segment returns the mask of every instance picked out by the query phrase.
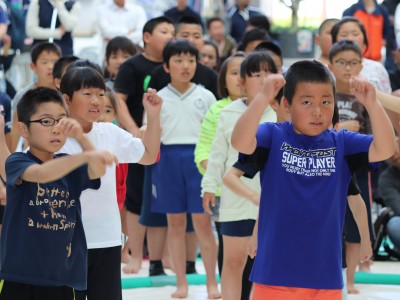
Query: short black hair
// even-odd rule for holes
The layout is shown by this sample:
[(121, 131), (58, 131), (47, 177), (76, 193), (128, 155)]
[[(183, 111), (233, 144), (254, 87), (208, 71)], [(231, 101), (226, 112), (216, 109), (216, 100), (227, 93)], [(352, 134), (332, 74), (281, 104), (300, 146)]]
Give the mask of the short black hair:
[(282, 60), (282, 51), (280, 47), (273, 42), (271, 41), (263, 41), (265, 42), (261, 42), (254, 50), (255, 51), (269, 51), (275, 54), (281, 58)]
[(335, 23), (339, 21), (339, 19), (333, 18), (327, 18), (329, 19), (325, 19), (320, 25), (318, 31), (319, 34), (321, 34), (324, 29), (327, 25), (331, 23)]
[(36, 65), (38, 57), (39, 57), (41, 53), (46, 52), (54, 53), (60, 57), (61, 57), (61, 51), (60, 47), (57, 44), (48, 42), (39, 42), (33, 46), (30, 52), (31, 56), (31, 62)]
[(240, 70), (240, 77), (245, 78), (246, 76), (251, 77), (253, 73), (259, 72), (263, 70), (272, 73), (277, 73), (277, 69), (275, 64), (272, 58), (268, 53), (264, 52), (251, 52), (246, 56), (241, 65)]
[(283, 96), (283, 88), (281, 88), (275, 97), (275, 99), (278, 103), (279, 104), (280, 104)]
[[(173, 27), (174, 23), (168, 17), (164, 16), (160, 16), (151, 19), (147, 21), (143, 27), (142, 31), (143, 37), (145, 33), (148, 33), (153, 34), (154, 29), (159, 25), (163, 23), (171, 24)], [(143, 41), (145, 47), (145, 43), (143, 39)]]
[(210, 27), (213, 22), (220, 22), (224, 23), (225, 22), (221, 19), (223, 18), (217, 17), (212, 17), (208, 19), (206, 23), (207, 30), (209, 30)]
[(175, 26), (175, 30), (177, 34), (178, 33), (182, 25), (197, 25), (200, 27), (202, 34), (203, 32), (203, 28), (201, 23), (195, 18), (191, 16), (182, 16), (178, 21)]
[(28, 90), (22, 97), (17, 106), (17, 111), (18, 121), (23, 123), (29, 127), (29, 122), (31, 118), (36, 112), (38, 108), (41, 104), (50, 102), (57, 103), (64, 107), (67, 113), (67, 107), (64, 99), (60, 92), (56, 90), (44, 87), (39, 87), (32, 89)]
[(107, 44), (105, 52), (105, 58), (107, 62), (113, 53), (117, 53), (119, 51), (125, 52), (131, 55), (132, 56), (137, 53), (137, 48), (136, 46), (131, 40), (124, 36), (117, 36), (113, 38), (107, 43)]
[(182, 54), (189, 54), (195, 56), (196, 60), (196, 64), (198, 62), (199, 52), (195, 46), (191, 44), (188, 40), (184, 39), (174, 39), (176, 40), (172, 40), (167, 43), (163, 50), (163, 63), (165, 63), (169, 68), (169, 61), (172, 56)]
[(92, 68), (96, 70), (101, 74), (103, 74), (103, 72), (101, 68), (98, 64), (91, 61), (87, 59), (80, 59), (73, 62), (67, 67), (67, 71), (72, 68), (81, 67), (88, 67)]
[(74, 92), (84, 88), (97, 88), (101, 89), (105, 91), (106, 87), (102, 73), (95, 68), (88, 66), (78, 67), (68, 68), (66, 72), (62, 78), (60, 85), (60, 93), (68, 95), (71, 101), (72, 99)]
[(238, 51), (245, 51), (246, 48), (249, 43), (257, 40), (266, 41), (271, 41), (271, 38), (267, 31), (261, 29), (255, 28), (245, 32), (240, 43), (238, 47)]
[(321, 63), (315, 60), (301, 60), (291, 65), (289, 69), (286, 72), (285, 77), (286, 83), (284, 87), (284, 95), (290, 105), (292, 104), (293, 97), (296, 91), (297, 85), (300, 83), (310, 82), (311, 83), (328, 83), (332, 85), (333, 93), (334, 98), (336, 93), (335, 80), (331, 72)]
[(362, 60), (362, 51), (360, 47), (355, 42), (348, 40), (343, 40), (333, 44), (331, 49), (330, 50), (329, 55), (329, 59), (330, 63), (333, 63), (333, 59), (337, 54), (342, 52), (345, 51), (352, 51), (358, 55), (361, 60)]
[(226, 59), (221, 66), (220, 70), (218, 74), (218, 94), (220, 98), (225, 98), (229, 96), (229, 91), (227, 90), (226, 79), (227, 72), (229, 63), (235, 58), (240, 57), (244, 58), (245, 57), (245, 53), (240, 51), (235, 53)]
[(248, 20), (248, 25), (250, 25), (256, 28), (264, 30), (268, 32), (270, 31), (270, 22), (268, 18), (264, 15), (252, 15), (254, 16), (250, 16)]
[(341, 19), (335, 23), (335, 24), (332, 28), (331, 32), (332, 38), (332, 43), (336, 43), (339, 32), (341, 26), (349, 22), (352, 22), (357, 24), (363, 34), (365, 49), (366, 52), (368, 48), (368, 40), (366, 31), (365, 27), (360, 20), (354, 17), (348, 17), (346, 16)]
[(54, 65), (53, 70), (53, 78), (57, 78), (61, 79), (63, 73), (70, 64), (80, 59), (76, 56), (72, 55), (67, 55), (69, 56), (63, 56), (58, 59)]

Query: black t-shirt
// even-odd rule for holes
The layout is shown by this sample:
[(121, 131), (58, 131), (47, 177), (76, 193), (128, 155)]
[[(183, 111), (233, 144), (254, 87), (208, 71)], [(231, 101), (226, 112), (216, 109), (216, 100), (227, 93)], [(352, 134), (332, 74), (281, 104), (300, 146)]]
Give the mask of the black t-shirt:
[(142, 98), (144, 93), (148, 86), (152, 72), (161, 65), (161, 62), (156, 62), (149, 60), (142, 54), (137, 54), (129, 59), (121, 65), (114, 83), (114, 90), (118, 93), (124, 94), (128, 96), (126, 102), (130, 113), (135, 122), (139, 127), (142, 126), (144, 107), (143, 109)]
[[(191, 81), (192, 82), (202, 86), (213, 93), (218, 100), (219, 98), (217, 88), (217, 73), (213, 70), (199, 63), (198, 62), (194, 76)], [(164, 70), (163, 66), (158, 66), (154, 71), (151, 76), (150, 87), (155, 89), (158, 91), (168, 85), (171, 81), (170, 75)]]

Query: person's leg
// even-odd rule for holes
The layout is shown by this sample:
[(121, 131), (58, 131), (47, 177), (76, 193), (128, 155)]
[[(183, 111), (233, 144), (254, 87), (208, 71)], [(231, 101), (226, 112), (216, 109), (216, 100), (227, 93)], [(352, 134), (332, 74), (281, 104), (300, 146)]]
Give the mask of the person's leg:
[(222, 271), (221, 281), (221, 285), (222, 295), (223, 299), (241, 299), (242, 287), (242, 278), (243, 272), (247, 259), (247, 244), (250, 237), (235, 237), (223, 235), (224, 247), (224, 263)]
[[(125, 206), (120, 210), (120, 214), (122, 229), (123, 234), (127, 237), (128, 236), (127, 231), (127, 224), (126, 219), (127, 211)], [(128, 263), (130, 259), (129, 248), (127, 241), (128, 240), (126, 240), (123, 246), (121, 256), (121, 262), (124, 263)]]
[(242, 279), (242, 283), (241, 300), (246, 300), (250, 299), (250, 295), (252, 290), (253, 284), (250, 280), (250, 275), (253, 267), (254, 259), (251, 259), (248, 255), (247, 258), (245, 266), (243, 272)]
[(163, 252), (166, 244), (167, 234), (167, 227), (147, 227), (147, 240), (149, 253), (150, 265), (149, 272), (149, 276), (166, 275), (163, 268), (162, 261)]
[(358, 294), (359, 290), (355, 288), (355, 280), (354, 282), (356, 268), (360, 260), (359, 258), (360, 248), (360, 244), (358, 243), (352, 243), (346, 242), (346, 257), (347, 269), (346, 273), (347, 277), (347, 288), (348, 294)]
[(221, 293), (219, 292), (217, 279), (216, 278), (216, 272), (217, 246), (215, 241), (213, 232), (211, 224), (211, 220), (209, 216), (203, 213), (193, 213), (192, 218), (196, 234), (197, 234), (200, 244), (201, 254), (205, 268), (207, 277), (207, 284), (208, 298), (212, 299), (216, 299), (221, 298)]
[(20, 299), (33, 300), (34, 295), (32, 290), (32, 286), (30, 285), (15, 282), (4, 280), (0, 280), (1, 289), (0, 290), (0, 300), (11, 300)]
[(217, 232), (218, 240), (218, 258), (217, 263), (218, 261), (218, 268), (220, 277), (222, 276), (223, 262), (223, 248), (224, 250), (223, 243), (223, 237), (220, 230), (221, 223), (214, 218), (216, 231)]
[(198, 244), (198, 239), (196, 234), (194, 231), (194, 229), (191, 214), (187, 214), (187, 225), (185, 238), (186, 246), (186, 259), (187, 257), (186, 265), (186, 274), (197, 274), (196, 267), (195, 269), (195, 264), (197, 256)]
[(139, 221), (140, 216), (131, 212), (127, 211), (126, 221), (127, 227), (128, 238), (127, 243), (131, 253), (130, 259), (126, 266), (123, 268), (123, 272), (127, 274), (137, 273), (140, 271), (143, 257), (143, 247), (146, 230), (146, 227), (140, 224)]
[[(93, 249), (88, 250), (89, 267), (88, 272), (87, 294), (87, 300), (110, 300), (108, 299), (122, 300), (121, 271), (120, 267), (121, 255), (121, 246), (116, 246), (116, 247)], [(79, 299), (77, 293), (76, 299), (82, 300), (86, 299), (85, 297)]]
[(177, 280), (177, 288), (175, 292), (170, 296), (173, 298), (186, 298), (188, 295), (188, 284), (186, 276), (186, 253), (185, 244), (186, 222), (186, 213), (175, 213), (173, 214), (167, 214), (168, 226), (168, 241), (170, 249), (169, 250)]

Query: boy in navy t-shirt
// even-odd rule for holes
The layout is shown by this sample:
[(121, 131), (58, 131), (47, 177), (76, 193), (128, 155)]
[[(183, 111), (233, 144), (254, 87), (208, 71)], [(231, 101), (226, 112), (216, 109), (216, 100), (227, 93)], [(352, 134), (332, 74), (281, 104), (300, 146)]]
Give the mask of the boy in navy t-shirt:
[[(381, 104), (377, 102), (374, 87), (361, 77), (354, 77), (351, 82), (351, 91), (366, 108), (370, 115), (374, 136), (365, 135), (343, 131), (338, 132), (329, 130), (334, 109), (335, 93), (334, 79), (326, 67), (315, 61), (301, 61), (292, 65), (286, 73), (286, 82), (283, 101), (292, 121), (279, 124), (270, 123), (258, 124), (261, 113), (285, 82), (281, 75), (271, 75), (264, 81), (264, 87), (238, 121), (232, 135), (232, 145), (240, 152), (251, 155), (258, 146), (269, 152), (269, 158), (261, 170), (261, 182), (262, 190), (260, 204), (257, 253), (251, 277), (255, 285), (254, 299), (302, 299), (313, 295), (314, 299), (341, 299), (343, 283), (341, 265), (341, 243), (347, 192), (352, 173), (346, 160), (350, 155), (366, 153), (370, 162), (384, 160), (393, 154), (395, 147), (393, 128)], [(296, 254), (292, 253), (295, 244)]]
[[(18, 117), (18, 128), (21, 135), (28, 140), (30, 147), (27, 153), (15, 152), (6, 159), (4, 168), (4, 161), (9, 153), (6, 147), (2, 133), (0, 149), (1, 175), (6, 181), (8, 203), (4, 215), (0, 246), (0, 299), (33, 299), (50, 300), (74, 299), (75, 289), (81, 290), (86, 288), (87, 256), (86, 241), (81, 218), (80, 193), (87, 188), (99, 188), (101, 182), (98, 178), (104, 174), (106, 165), (115, 162), (114, 156), (108, 152), (97, 152), (86, 138), (81, 127), (77, 121), (67, 118), (67, 108), (60, 92), (47, 88), (37, 88), (26, 92), (17, 107)], [(64, 144), (68, 136), (79, 141), (84, 151), (77, 155), (54, 155)]]

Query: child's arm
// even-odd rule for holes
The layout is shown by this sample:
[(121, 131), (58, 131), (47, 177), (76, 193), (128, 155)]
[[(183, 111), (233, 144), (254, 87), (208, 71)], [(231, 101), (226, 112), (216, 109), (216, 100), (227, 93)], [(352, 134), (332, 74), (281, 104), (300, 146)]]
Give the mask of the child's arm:
[(5, 182), (6, 178), (5, 167), (5, 162), (8, 157), (10, 154), (9, 150), (7, 146), (4, 132), (4, 128), (5, 124), (4, 121), (4, 117), (0, 112), (0, 175)]
[(213, 215), (213, 213), (210, 208), (211, 207), (215, 207), (216, 203), (215, 197), (215, 193), (208, 192), (204, 192), (203, 197), (203, 208), (207, 214), (208, 213), (209, 215)]
[(248, 254), (252, 259), (256, 256), (257, 252), (258, 244), (258, 221), (259, 217), (258, 215), (254, 226), (253, 233), (248, 243)]
[(368, 222), (367, 212), (365, 204), (360, 194), (348, 196), (348, 203), (350, 208), (353, 215), (359, 231), (361, 240), (360, 257), (360, 262), (362, 263), (368, 261), (372, 256), (372, 250), (369, 231)]
[(400, 97), (388, 94), (387, 94), (377, 89), (375, 89), (378, 100), (381, 102), (384, 107), (385, 108), (392, 111), (396, 113), (400, 113)]
[(240, 177), (244, 175), (244, 172), (234, 167), (231, 167), (225, 175), (223, 179), (223, 183), (232, 191), (236, 194), (250, 201), (254, 204), (258, 206), (259, 206), (260, 198), (260, 194), (256, 192), (243, 183), (240, 179)]
[(372, 162), (382, 161), (392, 156), (395, 150), (395, 139), (393, 127), (381, 103), (376, 98), (375, 88), (367, 80), (360, 76), (354, 76), (350, 82), (350, 89), (352, 93), (360, 103), (362, 103), (366, 109), (369, 115), (371, 121), (373, 140), (369, 149), (369, 161)]
[(136, 133), (139, 129), (138, 125), (136, 123), (133, 119), (129, 112), (126, 102), (128, 98), (126, 94), (118, 93), (116, 93), (118, 100), (118, 108), (117, 119), (119, 124), (129, 132), (136, 137)]
[(284, 77), (279, 74), (271, 74), (264, 79), (263, 86), (246, 110), (241, 116), (237, 122), (232, 133), (232, 137), (231, 139), (232, 145), (237, 151), (245, 154), (249, 154), (253, 153), (257, 145), (256, 136), (260, 120), (264, 111), (268, 104), (273, 102), (276, 95), (285, 83)]
[(143, 96), (143, 105), (145, 109), (147, 116), (147, 128), (142, 140), (145, 147), (145, 151), (139, 163), (145, 165), (153, 164), (156, 161), (160, 148), (161, 127), (160, 122), (160, 115), (162, 103), (162, 99), (156, 93), (154, 89), (149, 88), (147, 92)]

